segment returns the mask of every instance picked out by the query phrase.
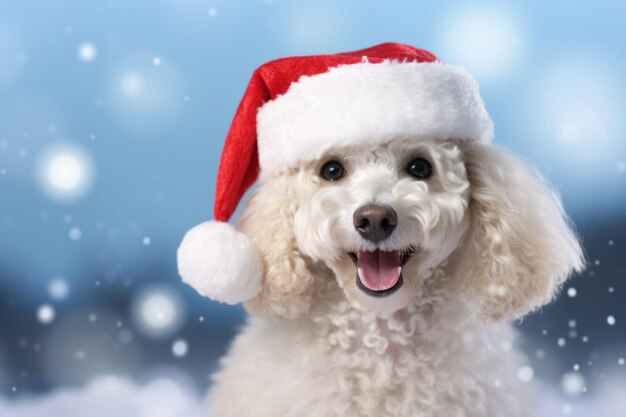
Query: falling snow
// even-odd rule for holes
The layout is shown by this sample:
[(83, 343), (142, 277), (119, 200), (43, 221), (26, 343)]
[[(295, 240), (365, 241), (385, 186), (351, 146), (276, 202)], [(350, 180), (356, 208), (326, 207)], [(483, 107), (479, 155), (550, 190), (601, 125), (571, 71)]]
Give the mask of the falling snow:
[(188, 351), (188, 345), (186, 341), (182, 339), (178, 339), (173, 343), (172, 348), (172, 353), (177, 357), (185, 357)]
[(442, 25), (440, 37), (443, 41), (442, 48), (453, 63), (461, 63), (481, 80), (491, 80), (505, 77), (509, 74), (520, 57), (522, 51), (523, 41), (517, 19), (504, 8), (488, 7), (490, 8), (473, 7), (475, 8), (457, 8)]
[(94, 61), (97, 56), (97, 51), (96, 47), (93, 43), (89, 42), (85, 42), (80, 44), (77, 50), (77, 54), (80, 60), (87, 63)]
[(72, 155), (58, 155), (51, 160), (48, 169), (48, 173), (51, 185), (56, 188), (63, 191), (76, 188), (80, 183), (83, 173), (83, 168), (79, 160)]
[(183, 314), (183, 309), (182, 304), (178, 296), (173, 292), (169, 290), (161, 288), (154, 288), (146, 291), (139, 295), (134, 304), (134, 318), (137, 325), (145, 334), (157, 338), (166, 336), (172, 333), (182, 324)]
[(520, 380), (524, 382), (529, 382), (533, 379), (534, 375), (534, 369), (529, 366), (524, 366), (518, 369), (517, 375)]
[(119, 342), (125, 345), (131, 343), (133, 339), (133, 335), (131, 331), (128, 329), (122, 329), (118, 334), (118, 336)]
[(54, 307), (49, 304), (43, 304), (38, 308), (37, 313), (37, 318), (41, 324), (50, 324), (54, 320), (56, 313)]
[(563, 376), (561, 385), (563, 392), (567, 395), (571, 397), (576, 397), (580, 396), (583, 392), (585, 387), (585, 380), (581, 373), (577, 372), (569, 372)]
[(40, 185), (46, 194), (58, 200), (67, 201), (75, 200), (85, 195), (91, 186), (94, 168), (91, 158), (85, 150), (76, 145), (62, 144), (53, 147), (44, 152), (39, 164), (39, 181)]
[(69, 294), (69, 284), (64, 278), (58, 277), (51, 280), (48, 286), (48, 291), (49, 295), (53, 300), (57, 301), (61, 301), (67, 298)]
[(80, 240), (82, 236), (82, 232), (80, 228), (76, 227), (72, 227), (69, 231), (68, 234), (70, 239), (74, 241), (76, 241)]
[(142, 76), (137, 73), (131, 72), (122, 76), (120, 83), (120, 87), (123, 94), (125, 96), (128, 98), (136, 98), (140, 97), (143, 93), (145, 88), (145, 82)]

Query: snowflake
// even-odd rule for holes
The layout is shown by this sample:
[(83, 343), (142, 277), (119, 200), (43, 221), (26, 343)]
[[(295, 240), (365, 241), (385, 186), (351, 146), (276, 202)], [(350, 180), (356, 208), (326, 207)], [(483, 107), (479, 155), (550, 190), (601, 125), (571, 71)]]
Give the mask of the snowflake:
[(64, 300), (68, 296), (69, 292), (69, 286), (66, 280), (61, 277), (57, 277), (50, 282), (48, 286), (48, 292), (51, 298), (58, 301)]
[(52, 322), (54, 320), (55, 316), (55, 311), (54, 307), (49, 304), (43, 304), (38, 308), (37, 313), (37, 319), (43, 324), (48, 324)]
[(561, 387), (565, 394), (572, 397), (576, 397), (580, 395), (584, 392), (585, 384), (585, 380), (583, 376), (578, 372), (569, 372), (564, 375), (562, 381)]
[(69, 231), (68, 235), (71, 240), (76, 241), (80, 240), (82, 236), (82, 232), (80, 228), (76, 227), (72, 227)]
[(90, 42), (85, 42), (80, 44), (77, 51), (77, 54), (80, 60), (87, 63), (94, 61), (97, 55), (97, 50), (94, 44)]
[(188, 350), (188, 343), (183, 339), (178, 339), (173, 343), (172, 348), (172, 353), (177, 357), (183, 357), (187, 354)]
[(518, 369), (517, 375), (518, 379), (522, 381), (523, 382), (529, 382), (533, 379), (534, 375), (534, 370), (529, 366), (524, 366)]

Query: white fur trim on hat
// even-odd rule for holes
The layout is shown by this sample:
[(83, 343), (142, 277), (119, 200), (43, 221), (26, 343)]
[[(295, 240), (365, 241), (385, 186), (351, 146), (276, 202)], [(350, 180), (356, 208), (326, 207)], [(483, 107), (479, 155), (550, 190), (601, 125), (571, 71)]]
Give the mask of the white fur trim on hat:
[(177, 255), (178, 271), (184, 282), (192, 287), (202, 295), (212, 299), (230, 304), (246, 301), (257, 295), (261, 291), (262, 264), (259, 255), (250, 240), (243, 234), (227, 223), (211, 221), (197, 225), (186, 233), (178, 249)]
[(335, 67), (324, 73), (311, 76), (304, 76), (290, 86), (286, 93), (264, 104), (257, 114), (258, 149), (262, 175), (267, 176), (298, 161), (316, 159), (333, 147), (370, 142), (378, 143), (403, 136), (469, 140), (492, 141), (493, 125), (481, 98), (476, 80), (461, 67), (447, 65), (440, 62), (411, 62), (385, 61), (381, 63), (365, 62)]

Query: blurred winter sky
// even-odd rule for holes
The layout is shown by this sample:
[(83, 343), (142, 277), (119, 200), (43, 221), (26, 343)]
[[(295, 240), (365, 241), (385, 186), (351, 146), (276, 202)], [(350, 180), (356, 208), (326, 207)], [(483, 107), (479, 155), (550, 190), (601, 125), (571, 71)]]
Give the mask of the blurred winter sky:
[[(402, 1), (172, 0), (134, 1), (0, 1), (0, 357), (0, 415), (68, 415), (68, 398), (77, 398), (70, 404), (101, 404), (104, 415), (116, 414), (106, 404), (117, 403), (119, 415), (173, 416), (194, 415), (189, 408), (202, 407), (200, 397), (210, 384), (209, 376), (244, 317), (243, 310), (202, 299), (178, 280), (175, 262), (176, 248), (186, 229), (211, 217), (215, 172), (227, 128), (254, 68), (276, 57), (349, 51), (392, 40), (430, 50), (445, 62), (463, 65), (479, 80), (483, 97), (496, 125), (496, 141), (536, 165), (558, 190), (585, 244), (590, 268), (567, 285), (559, 301), (520, 323), (521, 343), (531, 362), (518, 376), (546, 385), (544, 415), (626, 416), (626, 404), (616, 392), (626, 392), (626, 134), (626, 3), (615, 1)], [(155, 394), (170, 406), (156, 409), (144, 399)]]

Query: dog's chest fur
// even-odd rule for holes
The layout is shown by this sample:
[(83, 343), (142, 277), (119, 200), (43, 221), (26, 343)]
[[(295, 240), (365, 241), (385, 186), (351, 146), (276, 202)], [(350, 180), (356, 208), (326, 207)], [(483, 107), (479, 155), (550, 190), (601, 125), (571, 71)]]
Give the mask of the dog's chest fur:
[(216, 377), (216, 384), (210, 396), (215, 416), (439, 416), (444, 417), (467, 416), (528, 416), (527, 407), (516, 373), (521, 360), (513, 348), (513, 333), (508, 325), (482, 325), (461, 296), (445, 291), (447, 276), (435, 273), (423, 296), (409, 307), (391, 314), (369, 314), (353, 309), (345, 299), (334, 280), (321, 279), (316, 283), (315, 298), (310, 314), (299, 319), (289, 320), (252, 317), (223, 362), (223, 369)]

